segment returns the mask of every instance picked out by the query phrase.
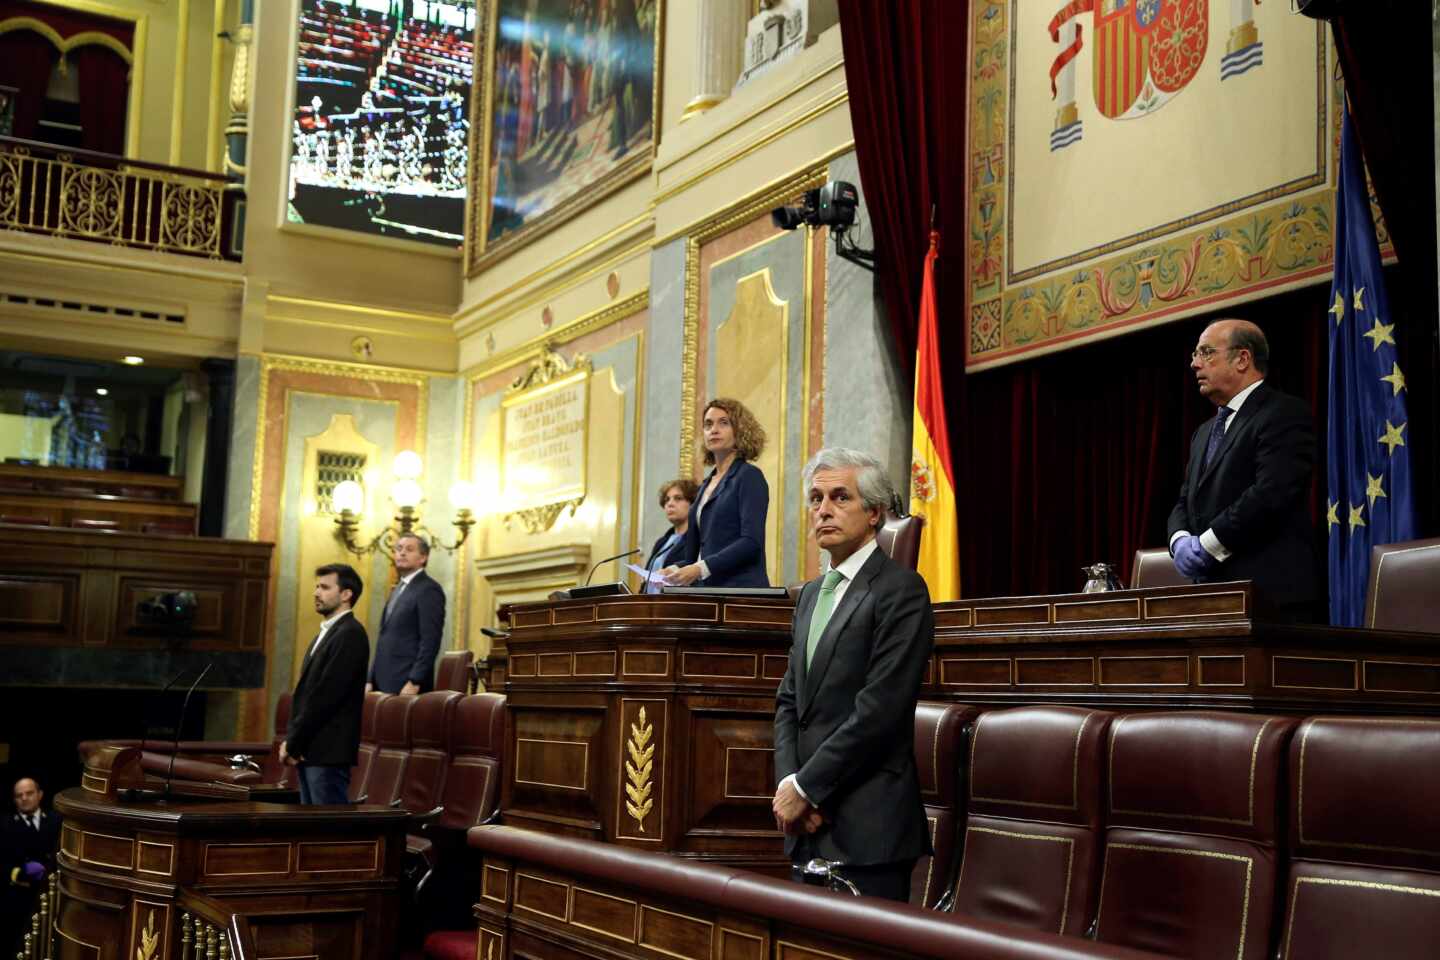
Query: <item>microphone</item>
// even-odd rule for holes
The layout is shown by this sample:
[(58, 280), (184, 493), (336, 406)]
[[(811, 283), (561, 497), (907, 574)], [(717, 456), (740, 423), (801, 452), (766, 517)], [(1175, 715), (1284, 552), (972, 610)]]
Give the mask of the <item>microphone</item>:
[(213, 667), (213, 660), (205, 666), (205, 667), (191, 684), (182, 703), (175, 729), (175, 740), (165, 781), (163, 796), (168, 798), (170, 790), (178, 744), (184, 719), (188, 711), (188, 705), (195, 689)]
[[(180, 671), (165, 684), (161, 691), (161, 698), (157, 699), (163, 699), (164, 694), (175, 684), (186, 671), (183, 667)], [(143, 753), (146, 749), (146, 742), (148, 738), (148, 732), (151, 726), (147, 723), (143, 729), (140, 748)], [(176, 742), (178, 743), (179, 732), (177, 729), (176, 734)]]
[(616, 560), (622, 559), (642, 552), (640, 548), (636, 548), (629, 551), (606, 558), (595, 564), (591, 569), (587, 577), (584, 585), (589, 586), (594, 575), (599, 567)]

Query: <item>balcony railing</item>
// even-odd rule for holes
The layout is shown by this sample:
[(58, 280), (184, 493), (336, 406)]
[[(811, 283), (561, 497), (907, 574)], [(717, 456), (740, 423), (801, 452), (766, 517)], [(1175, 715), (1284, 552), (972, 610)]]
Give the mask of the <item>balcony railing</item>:
[(15, 230), (210, 259), (241, 260), (236, 227), (238, 207), (244, 195), (223, 175), (147, 163), (88, 151), (59, 148), (37, 142), (0, 137), (0, 230)]

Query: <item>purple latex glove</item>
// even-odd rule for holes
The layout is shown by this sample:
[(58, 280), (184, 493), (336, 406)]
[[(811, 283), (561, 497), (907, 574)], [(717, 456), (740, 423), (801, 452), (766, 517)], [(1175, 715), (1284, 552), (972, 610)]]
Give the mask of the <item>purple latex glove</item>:
[(25, 879), (33, 883), (37, 883), (44, 880), (46, 873), (44, 865), (38, 862), (30, 861), (24, 864), (22, 870), (22, 874)]
[(1193, 579), (1206, 573), (1215, 566), (1215, 561), (1202, 545), (1198, 536), (1191, 535), (1177, 540), (1174, 546), (1173, 555), (1176, 568), (1183, 576)]

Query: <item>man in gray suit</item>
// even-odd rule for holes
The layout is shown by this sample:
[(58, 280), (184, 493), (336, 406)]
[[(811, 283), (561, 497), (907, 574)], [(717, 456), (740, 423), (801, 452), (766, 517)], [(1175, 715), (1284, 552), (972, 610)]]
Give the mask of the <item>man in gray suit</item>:
[(433, 686), (434, 664), (440, 648), (445, 615), (446, 598), (442, 586), (425, 572), (430, 550), (426, 540), (414, 533), (406, 533), (397, 538), (393, 550), (393, 561), (400, 579), (387, 599), (381, 621), (374, 661), (370, 669), (366, 689), (395, 694), (416, 694), (430, 691)]
[(786, 850), (797, 870), (814, 857), (844, 863), (841, 872), (865, 894), (906, 901), (915, 860), (932, 851), (913, 753), (914, 708), (933, 644), (933, 617), (926, 585), (919, 575), (892, 562), (877, 546), (875, 537), (894, 491), (879, 461), (863, 452), (829, 447), (817, 453), (804, 470), (813, 532), (817, 544), (830, 553), (831, 571), (804, 586), (796, 606), (789, 666), (777, 693), (775, 725), (775, 768), (778, 785), (772, 806), (778, 828), (786, 833)]

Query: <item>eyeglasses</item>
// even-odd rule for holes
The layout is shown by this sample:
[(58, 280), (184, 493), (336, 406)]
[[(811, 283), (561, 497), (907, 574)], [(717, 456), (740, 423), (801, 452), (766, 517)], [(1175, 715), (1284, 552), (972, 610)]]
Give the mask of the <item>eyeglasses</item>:
[(1227, 353), (1232, 353), (1237, 349), (1233, 347), (1221, 348), (1217, 348), (1207, 345), (1201, 345), (1191, 352), (1190, 357), (1191, 361), (1199, 360), (1205, 363), (1211, 362), (1214, 358), (1222, 349)]

